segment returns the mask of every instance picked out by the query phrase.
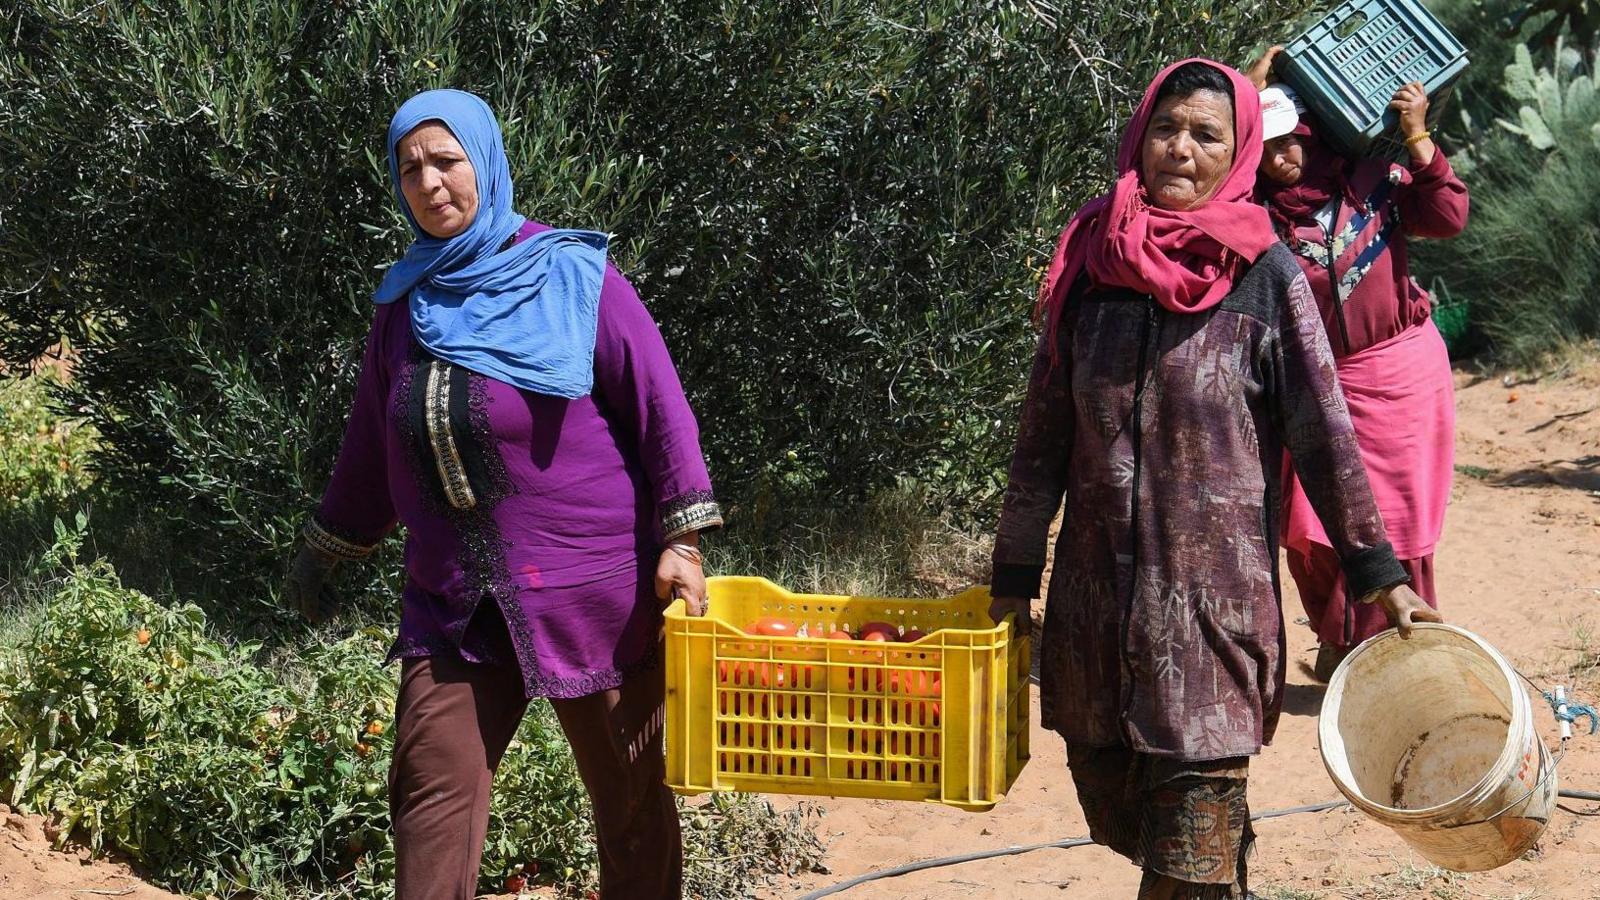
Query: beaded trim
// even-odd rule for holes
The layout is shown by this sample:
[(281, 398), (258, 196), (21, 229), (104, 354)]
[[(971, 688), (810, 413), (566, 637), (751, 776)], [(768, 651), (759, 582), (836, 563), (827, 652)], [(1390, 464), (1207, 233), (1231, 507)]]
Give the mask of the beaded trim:
[(630, 664), (613, 669), (591, 670), (572, 677), (543, 676), (526, 680), (526, 694), (529, 698), (540, 697), (559, 699), (573, 699), (620, 687), (626, 680), (641, 672), (654, 670), (661, 662), (661, 645), (656, 641), (640, 659)]
[(437, 656), (458, 656), (469, 662), (490, 665), (515, 665), (517, 660), (507, 660), (500, 654), (479, 645), (483, 641), (471, 642), (465, 634), (458, 646), (448, 635), (419, 638), (415, 637), (402, 639), (397, 637), (391, 645), (385, 659), (385, 664), (404, 659)]
[(428, 362), (424, 417), (429, 440), (446, 501), (456, 509), (467, 510), (476, 506), (477, 499), (472, 489), (451, 423), (449, 398), (451, 365), (443, 361), (434, 359)]
[(724, 525), (721, 508), (715, 501), (713, 491), (688, 491), (661, 504), (662, 515), (661, 526), (664, 540), (672, 540), (693, 531), (704, 531)]
[(321, 524), (314, 515), (303, 528), (303, 535), (308, 544), (327, 555), (348, 561), (354, 561), (366, 558), (376, 549), (377, 544), (362, 545), (336, 533), (329, 527)]
[[(508, 545), (492, 514), (499, 502), (517, 491), (498, 449), (490, 423), (488, 384), (484, 376), (462, 371), (466, 381), (468, 434), (453, 434), (460, 481), (474, 500), (470, 507), (459, 507), (446, 496), (442, 467), (433, 462), (441, 457), (431, 439), (436, 417), (445, 430), (450, 429), (448, 392), (450, 364), (438, 361), (413, 342), (412, 354), (397, 380), (395, 417), (407, 455), (407, 463), (426, 511), (450, 523), (459, 544), (459, 565), (464, 579), (463, 595), (497, 603), (511, 635), (526, 686), (541, 678), (536, 657), (523, 649), (533, 647), (532, 629), (519, 605), (506, 560)], [(487, 478), (475, 491), (471, 489), (461, 449), (471, 442)], [(435, 404), (436, 393), (426, 380), (416, 391), (415, 378), (431, 379), (435, 365), (440, 369), (444, 402)], [(430, 655), (434, 647), (396, 648), (399, 655)]]

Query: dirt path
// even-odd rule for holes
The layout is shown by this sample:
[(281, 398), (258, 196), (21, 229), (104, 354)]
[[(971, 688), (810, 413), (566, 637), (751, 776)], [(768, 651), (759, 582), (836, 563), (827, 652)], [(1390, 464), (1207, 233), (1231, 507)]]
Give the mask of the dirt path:
[[(1483, 635), (1537, 680), (1585, 683), (1591, 703), (1600, 682), (1600, 507), (1600, 402), (1600, 360), (1565, 378), (1508, 389), (1497, 379), (1458, 378), (1458, 462), (1468, 474), (1459, 474), (1437, 562), (1444, 611), (1451, 620)], [(1266, 900), (1386, 898), (1559, 900), (1600, 897), (1600, 821), (1559, 812), (1533, 856), (1490, 873), (1467, 876), (1436, 871), (1386, 829), (1347, 809), (1259, 822), (1259, 843), (1252, 867), (1252, 887)], [(832, 873), (798, 882), (789, 896), (903, 862), (1085, 835), (1087, 831), (1066, 773), (1062, 742), (1035, 727), (1032, 760), (1007, 799), (989, 815), (876, 801), (828, 800), (823, 825)], [(1099, 847), (1044, 851), (926, 871), (860, 886), (838, 896), (851, 900), (882, 898), (991, 898), (1132, 897), (1139, 877), (1133, 866)], [(1291, 624), (1287, 707), (1275, 742), (1252, 767), (1251, 806), (1260, 811), (1338, 798), (1317, 753), (1316, 717), (1324, 690), (1307, 676), (1316, 644), (1307, 626)], [(1561, 772), (1563, 786), (1600, 792), (1600, 737), (1576, 739)], [(1292, 622), (1301, 616), (1288, 573), (1285, 607)], [(1598, 804), (1572, 803), (1592, 811)]]
[(144, 883), (125, 865), (106, 859), (93, 860), (87, 850), (79, 849), (63, 852), (51, 851), (43, 817), (19, 815), (0, 805), (0, 898), (7, 900), (61, 900), (113, 896), (144, 900), (161, 900), (175, 896)]
[[(1600, 683), (1600, 450), (1600, 359), (1565, 378), (1508, 389), (1497, 380), (1459, 379), (1458, 482), (1437, 562), (1445, 613), (1450, 619), (1483, 635), (1538, 680), (1584, 683), (1592, 701)], [(1426, 864), (1388, 831), (1347, 810), (1262, 822), (1252, 884), (1265, 900), (1384, 898), (1559, 900), (1600, 897), (1600, 820), (1559, 813), (1533, 857), (1491, 873), (1465, 876), (1439, 872)], [(848, 800), (826, 801), (822, 827), (832, 874), (793, 882), (771, 896), (790, 897), (875, 869), (915, 860), (1082, 835), (1087, 831), (1067, 779), (1060, 740), (1035, 728), (1033, 760), (1003, 804), (989, 815), (974, 815), (937, 807)], [(1105, 897), (1132, 897), (1137, 870), (1099, 847), (1047, 851), (947, 868), (869, 884), (840, 895), (848, 900)], [(50, 850), (38, 818), (0, 817), (0, 900), (121, 896), (150, 899), (175, 897), (138, 882), (124, 865)], [(1300, 667), (1310, 663), (1315, 643), (1304, 625), (1290, 628), (1291, 659), (1286, 712), (1276, 741), (1252, 767), (1251, 804), (1258, 811), (1336, 798), (1316, 751), (1316, 718), (1323, 692)], [(1577, 739), (1561, 773), (1563, 786), (1600, 791), (1600, 738)], [(1287, 576), (1289, 618), (1299, 617)]]

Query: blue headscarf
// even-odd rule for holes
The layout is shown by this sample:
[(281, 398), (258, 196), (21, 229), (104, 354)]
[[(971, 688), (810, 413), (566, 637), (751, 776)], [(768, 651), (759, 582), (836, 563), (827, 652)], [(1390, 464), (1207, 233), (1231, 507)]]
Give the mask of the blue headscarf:
[[(608, 237), (598, 232), (555, 229), (541, 232), (501, 252), (496, 251), (527, 222), (514, 208), (510, 170), (498, 124), (488, 104), (472, 94), (455, 90), (431, 90), (412, 97), (393, 116), (387, 135), (388, 166), (397, 201), (416, 237), (402, 258), (388, 270), (374, 296), (377, 303), (386, 305), (409, 295), (411, 324), (417, 341), (435, 356), (532, 392), (574, 399), (591, 393), (600, 290), (605, 271)], [(475, 170), (479, 207), (469, 227), (449, 240), (432, 237), (419, 227), (401, 190), (396, 153), (397, 143), (420, 124), (434, 119), (446, 125), (463, 147)]]

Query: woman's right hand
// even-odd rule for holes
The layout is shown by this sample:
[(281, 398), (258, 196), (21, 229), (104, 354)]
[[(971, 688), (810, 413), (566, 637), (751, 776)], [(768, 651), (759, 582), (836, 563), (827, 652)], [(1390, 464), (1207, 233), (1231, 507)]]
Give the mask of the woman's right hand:
[(1267, 87), (1275, 59), (1286, 49), (1281, 45), (1273, 45), (1266, 50), (1262, 57), (1253, 62), (1245, 74), (1259, 91)]
[(1032, 625), (1031, 608), (1031, 602), (1028, 598), (1018, 597), (993, 597), (989, 611), (990, 617), (997, 624), (1003, 621), (1007, 614), (1015, 613), (1015, 625), (1019, 634), (1024, 635), (1030, 633)]
[(1407, 585), (1401, 584), (1381, 592), (1376, 599), (1392, 626), (1398, 629), (1401, 637), (1408, 639), (1412, 636), (1414, 625), (1419, 622), (1443, 623), (1444, 619), (1440, 613), (1429, 605)]
[(337, 606), (337, 597), (327, 582), (340, 559), (303, 543), (293, 562), (281, 592), (281, 601), (288, 609), (299, 612), (308, 622), (316, 624), (330, 618)]

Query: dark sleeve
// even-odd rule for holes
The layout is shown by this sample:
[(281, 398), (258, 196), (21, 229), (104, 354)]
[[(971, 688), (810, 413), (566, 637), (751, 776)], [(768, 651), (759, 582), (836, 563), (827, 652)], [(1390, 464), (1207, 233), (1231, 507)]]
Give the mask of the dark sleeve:
[(1377, 591), (1410, 580), (1395, 556), (1376, 505), (1336, 373), (1334, 359), (1311, 290), (1302, 273), (1296, 272), (1281, 306), (1277, 332), (1269, 347), (1273, 415), (1302, 486), (1342, 563), (1349, 596), (1366, 600)]
[(1397, 200), (1401, 224), (1407, 235), (1422, 238), (1449, 238), (1460, 234), (1468, 221), (1469, 201), (1467, 188), (1453, 170), (1442, 150), (1436, 149), (1433, 159), (1424, 167), (1407, 167), (1411, 177), (1410, 183), (1399, 187)]
[(407, 311), (402, 303), (379, 308), (369, 334), (357, 387), (337, 462), (317, 511), (305, 528), (306, 540), (322, 550), (345, 559), (359, 559), (369, 554), (396, 524), (396, 514), (388, 486), (386, 439), (389, 377), (382, 348), (389, 319), (397, 305), (402, 315)]
[(652, 486), (663, 539), (668, 541), (692, 531), (707, 531), (723, 525), (722, 512), (715, 500), (699, 440), (698, 425), (687, 400), (676, 369), (658, 327), (625, 277), (608, 267), (600, 300), (595, 359), (596, 390), (606, 409), (617, 415), (635, 440), (638, 455)]
[(1051, 353), (1047, 334), (1038, 345), (1019, 422), (1018, 433), (996, 536), (990, 587), (993, 596), (1033, 598), (1039, 596), (1046, 558), (1049, 530), (1063, 499), (1074, 429), (1067, 330), (1064, 325), (1058, 332), (1055, 355)]

